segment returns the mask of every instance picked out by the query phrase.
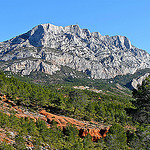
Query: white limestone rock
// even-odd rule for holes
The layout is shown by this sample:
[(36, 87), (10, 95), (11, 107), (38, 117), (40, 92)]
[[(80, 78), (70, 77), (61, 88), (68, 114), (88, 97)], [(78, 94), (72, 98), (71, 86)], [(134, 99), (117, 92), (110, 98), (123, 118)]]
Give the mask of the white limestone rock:
[(136, 86), (141, 85), (142, 85), (142, 83), (150, 74), (150, 73), (146, 73), (145, 75), (139, 77), (132, 80), (131, 84), (133, 88), (137, 90), (139, 88)]
[[(38, 69), (39, 63), (38, 61), (30, 61), (29, 58), (34, 58), (39, 59), (44, 67), (44, 72), (51, 74), (55, 73), (58, 70), (60, 70), (61, 66), (68, 66), (73, 69), (84, 72), (90, 72), (90, 77), (97, 79), (106, 79), (113, 78), (117, 75), (133, 74), (138, 70), (146, 68), (150, 68), (150, 55), (145, 51), (137, 48), (132, 45), (130, 41), (127, 37), (118, 35), (110, 37), (108, 35), (103, 37), (100, 33), (96, 32), (91, 33), (88, 29), (82, 29), (77, 25), (72, 25), (64, 27), (59, 26), (55, 26), (51, 24), (42, 24), (35, 27), (31, 30), (26, 33), (13, 38), (7, 41), (0, 43), (0, 60), (10, 65), (5, 65), (4, 69), (9, 70), (15, 72), (20, 72), (25, 75), (29, 74), (33, 71), (40, 70)], [(20, 64), (15, 62), (15, 60), (20, 60)], [(11, 64), (8, 63), (11, 61)], [(23, 60), (26, 59), (26, 61)]]
[(23, 75), (28, 75), (32, 72), (39, 71), (44, 72), (44, 73), (52, 75), (53, 73), (57, 73), (55, 72), (61, 69), (55, 65), (48, 65), (48, 64), (43, 62), (40, 60), (27, 60), (23, 61), (14, 63), (10, 66), (5, 69), (5, 71), (11, 71), (15, 73), (21, 73)]

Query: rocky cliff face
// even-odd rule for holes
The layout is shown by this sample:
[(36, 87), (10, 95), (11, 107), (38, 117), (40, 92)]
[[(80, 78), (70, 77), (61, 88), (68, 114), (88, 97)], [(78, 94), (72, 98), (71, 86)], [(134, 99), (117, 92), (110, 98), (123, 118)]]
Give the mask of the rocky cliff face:
[(43, 24), (35, 27), (31, 30), (26, 33), (13, 38), (7, 41), (0, 43), (0, 59), (2, 63), (1, 68), (4, 70), (12, 71), (16, 73), (19, 72), (24, 75), (29, 75), (33, 71), (40, 71), (44, 72), (48, 74), (53, 74), (57, 71), (61, 69), (61, 66), (67, 66), (73, 69), (87, 73), (91, 78), (100, 79), (100, 78), (105, 79), (113, 78), (117, 75), (124, 75), (128, 73), (134, 74), (138, 69), (150, 68), (150, 55), (145, 51), (137, 48), (133, 46), (128, 38), (124, 36), (113, 36), (111, 37), (107, 36), (103, 36), (97, 32), (91, 32), (87, 29), (82, 29), (77, 25), (73, 25), (65, 27), (50, 25), (52, 24)]
[(132, 80), (131, 83), (132, 88), (137, 89), (139, 88), (137, 87), (138, 85), (142, 85), (142, 83), (150, 74), (150, 73), (146, 73), (145, 75), (139, 77)]

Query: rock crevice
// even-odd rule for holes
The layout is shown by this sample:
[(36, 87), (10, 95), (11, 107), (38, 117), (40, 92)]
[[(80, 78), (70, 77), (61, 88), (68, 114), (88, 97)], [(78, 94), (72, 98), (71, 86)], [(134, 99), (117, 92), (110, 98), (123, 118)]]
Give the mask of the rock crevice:
[[(91, 78), (100, 79), (100, 78), (105, 79), (113, 78), (118, 75), (132, 74), (141, 69), (150, 68), (150, 55), (145, 51), (137, 48), (132, 45), (130, 41), (127, 37), (118, 35), (110, 37), (108, 36), (103, 36), (97, 32), (91, 32), (87, 29), (82, 29), (77, 25), (71, 25), (66, 27), (56, 26), (49, 24), (42, 24), (35, 27), (31, 30), (26, 33), (13, 38), (7, 41), (0, 43), (0, 60), (4, 64), (0, 67), (4, 70), (7, 70), (15, 72), (20, 72), (24, 75), (30, 74), (31, 72), (35, 70), (39, 71), (39, 61), (24, 61), (24, 59), (28, 59), (32, 58), (35, 59), (39, 59), (43, 62), (42, 71), (49, 74), (53, 74), (63, 66), (67, 66), (78, 71), (86, 72), (88, 69), (90, 73), (89, 75)], [(20, 64), (15, 60), (20, 60), (20, 62), (26, 66), (26, 70), (24, 67), (20, 67)], [(34, 64), (32, 69), (30, 63)]]

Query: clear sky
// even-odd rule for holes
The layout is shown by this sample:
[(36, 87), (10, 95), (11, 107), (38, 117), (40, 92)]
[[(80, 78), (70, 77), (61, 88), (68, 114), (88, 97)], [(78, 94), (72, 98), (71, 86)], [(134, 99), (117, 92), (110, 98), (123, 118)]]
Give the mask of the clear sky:
[(145, 50), (150, 53), (150, 37), (149, 39), (150, 33), (150, 0), (77, 0), (73, 1), (69, 0), (1, 0), (0, 5), (0, 42), (7, 40), (13, 37), (26, 32), (31, 29), (35, 26), (39, 24), (49, 23), (60, 26), (66, 26), (74, 24), (78, 24), (82, 28), (88, 28), (92, 32), (99, 32), (103, 35), (107, 35), (111, 36), (116, 35), (123, 35), (128, 37), (131, 41), (132, 45)]

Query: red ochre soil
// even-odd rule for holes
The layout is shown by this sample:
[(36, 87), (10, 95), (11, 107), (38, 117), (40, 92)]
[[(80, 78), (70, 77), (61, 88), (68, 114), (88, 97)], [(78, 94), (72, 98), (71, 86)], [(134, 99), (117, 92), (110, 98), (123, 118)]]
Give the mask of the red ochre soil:
[(57, 126), (62, 127), (60, 128), (65, 128), (67, 125), (69, 123), (76, 126), (79, 131), (79, 135), (80, 137), (84, 137), (87, 136), (88, 132), (92, 137), (92, 140), (95, 141), (96, 141), (101, 138), (104, 137), (106, 137), (106, 134), (109, 130), (110, 126), (105, 126), (101, 124), (99, 124), (95, 122), (95, 125), (93, 122), (83, 121), (79, 121), (75, 119), (67, 117), (55, 115), (47, 112), (45, 110), (41, 110), (39, 113), (43, 115), (47, 118), (47, 121), (50, 125), (53, 119), (56, 123), (57, 121)]
[[(57, 126), (64, 130), (68, 123), (73, 125), (76, 126), (79, 131), (79, 136), (82, 138), (88, 135), (89, 133), (92, 137), (92, 141), (97, 141), (98, 139), (106, 137), (106, 133), (110, 131), (109, 130), (110, 126), (105, 126), (102, 124), (97, 123), (99, 122), (90, 121), (92, 122), (86, 121), (79, 121), (75, 119), (63, 116), (57, 115), (55, 115), (51, 113), (46, 112), (45, 110), (41, 110), (40, 112), (35, 114), (36, 113), (27, 112), (19, 108), (16, 105), (13, 101), (6, 99), (8, 98), (4, 95), (2, 96), (1, 94), (0, 98), (2, 99), (0, 102), (0, 110), (2, 110), (7, 113), (6, 114), (10, 116), (11, 115), (10, 110), (14, 110), (16, 112), (15, 116), (19, 117), (18, 118), (22, 117), (24, 118), (28, 118), (32, 119), (36, 122), (39, 118), (47, 123), (47, 127), (51, 127), (51, 124), (53, 120), (57, 123)], [(0, 140), (2, 141), (3, 138), (2, 138), (0, 134)]]

